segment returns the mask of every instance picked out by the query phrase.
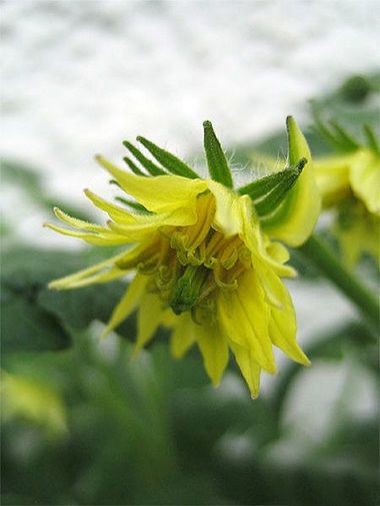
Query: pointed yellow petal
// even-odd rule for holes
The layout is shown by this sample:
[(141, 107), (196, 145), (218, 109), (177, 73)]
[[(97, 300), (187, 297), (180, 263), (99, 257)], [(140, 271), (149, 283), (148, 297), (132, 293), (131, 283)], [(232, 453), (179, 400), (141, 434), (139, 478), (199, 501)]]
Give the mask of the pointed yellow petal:
[(134, 214), (119, 206), (115, 204), (109, 202), (87, 189), (84, 192), (86, 196), (87, 196), (96, 207), (106, 212), (114, 221), (122, 223), (134, 223), (136, 220)]
[(261, 370), (259, 366), (251, 357), (250, 350), (237, 344), (233, 342), (229, 342), (230, 346), (234, 354), (236, 361), (247, 384), (249, 388), (251, 395), (253, 399), (257, 398), (259, 394), (260, 384), (260, 378)]
[(195, 341), (196, 339), (196, 325), (193, 321), (189, 312), (185, 312), (181, 315), (176, 317), (174, 323), (175, 327), (170, 339), (170, 348), (172, 355), (176, 358), (182, 358)]
[(198, 326), (196, 330), (197, 342), (202, 355), (206, 371), (214, 386), (219, 386), (223, 373), (228, 362), (228, 349), (227, 340), (217, 325), (210, 325), (208, 326)]
[(105, 337), (128, 317), (138, 305), (146, 286), (148, 279), (146, 276), (137, 274), (129, 286), (127, 291), (113, 311), (110, 320), (102, 333), (101, 338)]
[(199, 179), (189, 179), (184, 177), (168, 175), (147, 178), (130, 174), (118, 168), (102, 157), (98, 155), (97, 160), (104, 168), (114, 176), (124, 190), (149, 210), (155, 212), (169, 212), (182, 207), (188, 208), (189, 212), (195, 214), (196, 200), (197, 195), (208, 189), (206, 181)]
[(65, 223), (75, 228), (83, 230), (90, 232), (104, 232), (104, 227), (100, 225), (91, 223), (72, 217), (55, 206), (54, 211), (56, 217)]
[(247, 349), (251, 350), (252, 356), (259, 365), (268, 372), (274, 373), (276, 369), (271, 342), (268, 331), (270, 308), (264, 297), (264, 293), (260, 283), (255, 273), (251, 271), (242, 275), (239, 279), (239, 285), (238, 289), (230, 293), (226, 292), (222, 293), (218, 299), (218, 314), (224, 331), (230, 340)]
[(103, 229), (102, 234), (94, 234), (75, 231), (70, 230), (56, 225), (55, 224), (45, 223), (43, 227), (49, 228), (63, 235), (74, 237), (81, 239), (90, 244), (97, 245), (105, 246), (109, 246), (125, 244), (128, 242), (124, 236), (111, 233), (108, 229)]
[(281, 218), (270, 220), (262, 220), (263, 227), (269, 236), (282, 241), (291, 246), (299, 246), (305, 242), (310, 235), (320, 214), (321, 202), (320, 194), (317, 187), (315, 179), (312, 160), (309, 148), (306, 140), (293, 118), (288, 118), (288, 125), (289, 153), (289, 161), (290, 165), (294, 165), (302, 158), (307, 158), (307, 163), (296, 183), (281, 206)]
[(100, 271), (108, 268), (112, 265), (117, 261), (125, 257), (126, 253), (127, 252), (123, 252), (104, 261), (98, 263), (88, 268), (83, 269), (77, 272), (67, 276), (60, 278), (49, 283), (49, 288), (56, 289), (62, 289), (71, 288), (71, 283), (75, 283), (88, 277), (98, 273)]
[(135, 355), (150, 341), (161, 322), (163, 317), (163, 313), (165, 309), (162, 301), (157, 294), (151, 293), (145, 291), (142, 295), (139, 305), (137, 325), (138, 329), (138, 334), (134, 354)]
[(282, 293), (283, 309), (278, 309), (273, 307), (271, 310), (271, 316), (269, 326), (269, 331), (272, 342), (293, 360), (304, 365), (309, 365), (310, 362), (299, 346), (296, 340), (296, 319), (295, 312), (292, 301), (289, 295), (287, 288), (282, 283)]

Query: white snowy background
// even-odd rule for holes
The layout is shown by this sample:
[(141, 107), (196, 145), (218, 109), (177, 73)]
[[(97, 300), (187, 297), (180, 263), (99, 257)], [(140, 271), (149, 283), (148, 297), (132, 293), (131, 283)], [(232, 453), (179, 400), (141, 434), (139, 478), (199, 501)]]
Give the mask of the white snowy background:
[[(0, 154), (5, 158), (22, 161), (35, 167), (43, 174), (46, 189), (79, 205), (83, 201), (82, 188), (89, 187), (102, 195), (108, 178), (92, 159), (98, 151), (117, 161), (124, 155), (121, 140), (141, 134), (185, 157), (200, 150), (202, 142), (202, 120), (211, 119), (225, 147), (263, 136), (283, 125), (286, 115), (293, 114), (303, 123), (307, 100), (334, 87), (351, 74), (374, 70), (379, 63), (380, 3), (375, 0), (223, 1), (176, 1), (62, 0), (54, 1), (2, 1), (1, 72), (1, 121)], [(367, 377), (347, 362), (324, 364), (305, 371), (292, 397), (287, 414), (287, 422), (311, 440), (322, 436), (347, 381), (353, 386), (345, 407), (364, 417), (376, 404), (376, 388)], [(290, 286), (298, 314), (300, 339), (303, 343), (319, 328), (329, 329), (347, 315), (356, 315), (350, 304), (326, 283), (312, 287), (293, 282)], [(38, 244), (73, 246), (74, 240), (60, 240), (50, 231), (41, 228), (41, 223), (48, 218), (20, 193), (5, 186), (2, 199), (6, 220), (18, 226), (18, 233), (25, 239)]]

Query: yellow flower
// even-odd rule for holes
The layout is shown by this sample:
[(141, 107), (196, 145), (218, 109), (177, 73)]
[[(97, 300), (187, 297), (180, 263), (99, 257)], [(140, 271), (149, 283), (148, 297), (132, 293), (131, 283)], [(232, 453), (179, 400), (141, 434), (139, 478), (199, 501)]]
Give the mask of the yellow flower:
[(338, 239), (344, 258), (348, 265), (353, 266), (360, 258), (363, 253), (368, 253), (380, 260), (379, 228), (380, 224), (380, 154), (374, 149), (359, 147), (352, 152), (345, 154), (318, 159), (314, 161), (316, 180), (323, 199), (324, 208), (335, 208), (339, 211), (338, 218), (333, 226), (333, 231)]
[[(272, 374), (276, 370), (273, 345), (279, 348), (295, 361), (307, 365), (309, 361), (296, 342), (296, 318), (291, 298), (281, 278), (294, 276), (294, 270), (285, 264), (289, 257), (286, 248), (263, 232), (251, 199), (248, 195), (242, 195), (214, 180), (202, 180), (191, 175), (192, 179), (176, 175), (162, 175), (151, 177), (130, 174), (116, 167), (101, 156), (97, 160), (113, 177), (122, 189), (144, 207), (146, 212), (131, 212), (125, 208), (106, 201), (88, 190), (84, 192), (95, 206), (106, 212), (110, 219), (105, 226), (89, 223), (71, 217), (55, 208), (56, 216), (75, 230), (51, 224), (46, 225), (60, 233), (79, 238), (91, 244), (102, 245), (134, 245), (119, 254), (89, 268), (50, 283), (50, 287), (56, 289), (76, 288), (95, 283), (103, 283), (135, 273), (127, 291), (114, 310), (102, 335), (106, 335), (137, 309), (138, 334), (135, 349), (137, 353), (151, 340), (160, 324), (171, 328), (170, 348), (174, 357), (182, 357), (194, 343), (199, 347), (207, 373), (215, 386), (219, 384), (231, 350), (249, 387), (252, 397), (258, 396), (261, 369)], [(298, 216), (293, 228), (299, 236), (306, 220)], [(302, 135), (299, 131), (292, 143), (299, 145)]]

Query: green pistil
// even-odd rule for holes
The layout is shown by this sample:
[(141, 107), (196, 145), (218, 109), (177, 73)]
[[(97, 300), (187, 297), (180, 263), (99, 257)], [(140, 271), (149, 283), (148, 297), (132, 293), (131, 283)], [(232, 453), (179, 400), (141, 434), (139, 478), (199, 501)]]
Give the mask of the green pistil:
[(206, 280), (210, 271), (203, 267), (199, 267), (191, 265), (188, 265), (182, 275), (176, 282), (169, 304), (174, 313), (178, 315), (193, 308), (199, 300)]

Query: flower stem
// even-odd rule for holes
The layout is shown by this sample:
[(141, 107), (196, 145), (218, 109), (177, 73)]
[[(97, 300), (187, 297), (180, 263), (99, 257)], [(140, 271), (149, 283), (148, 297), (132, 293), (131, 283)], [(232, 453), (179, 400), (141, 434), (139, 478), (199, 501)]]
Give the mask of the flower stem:
[(366, 287), (354, 273), (347, 269), (326, 243), (319, 237), (315, 235), (311, 235), (307, 242), (299, 248), (304, 255), (313, 261), (316, 266), (358, 307), (367, 318), (377, 325), (379, 321), (380, 309), (379, 299)]

